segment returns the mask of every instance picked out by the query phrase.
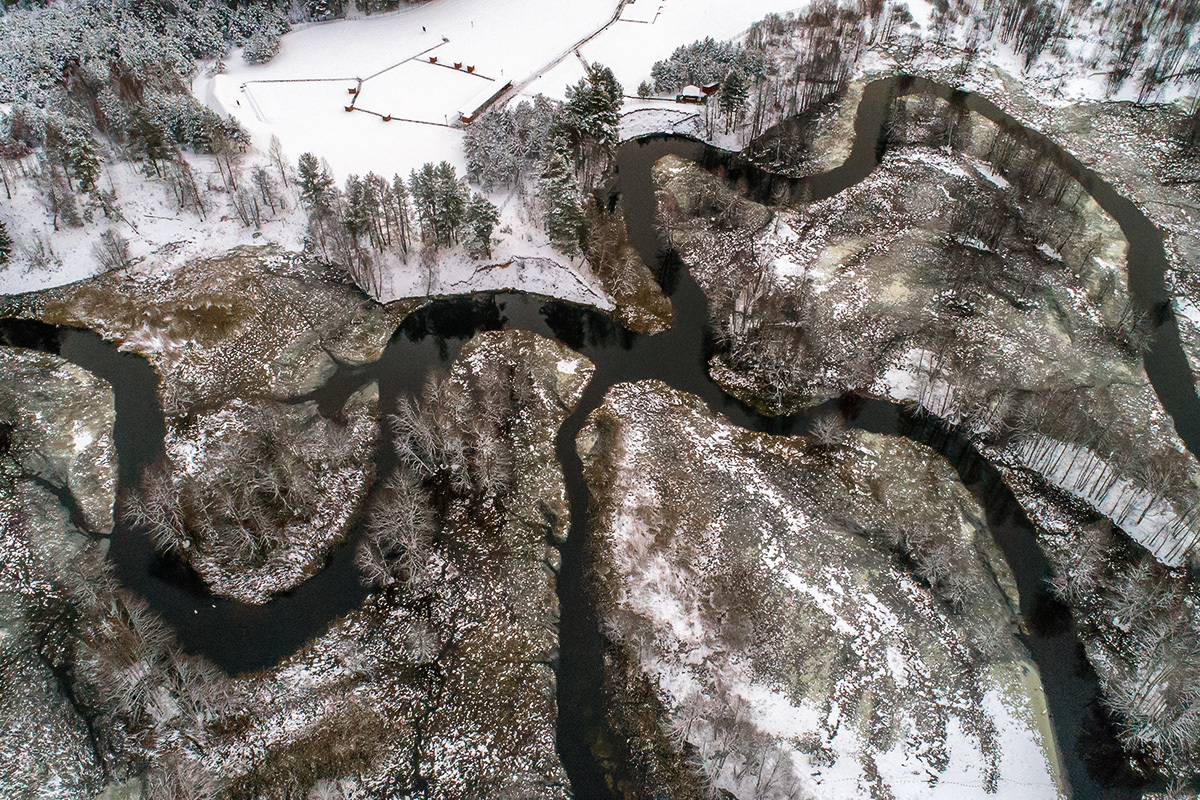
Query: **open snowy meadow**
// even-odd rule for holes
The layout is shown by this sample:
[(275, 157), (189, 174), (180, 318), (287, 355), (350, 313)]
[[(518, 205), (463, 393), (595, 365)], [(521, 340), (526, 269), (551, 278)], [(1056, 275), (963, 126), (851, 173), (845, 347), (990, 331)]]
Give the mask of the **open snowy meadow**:
[(767, 13), (799, 10), (809, 5), (791, 0), (749, 0), (737, 3), (714, 3), (703, 0), (577, 0), (568, 4), (546, 0), (446, 0), (392, 13), (299, 26), (283, 38), (279, 54), (267, 64), (251, 65), (232, 54), (222, 74), (200, 76), (192, 87), (198, 97), (217, 112), (234, 116), (250, 133), (260, 148), (275, 134), (292, 158), (308, 150), (327, 160), (337, 178), (374, 171), (383, 175), (402, 174), (429, 161), (448, 161), (462, 171), (465, 167), (459, 111), (511, 81), (512, 87), (498, 102), (541, 94), (560, 99), (584, 75), (584, 63), (599, 62), (613, 69), (627, 95), (633, 95), (656, 61), (668, 57), (675, 48), (704, 37), (735, 38)]

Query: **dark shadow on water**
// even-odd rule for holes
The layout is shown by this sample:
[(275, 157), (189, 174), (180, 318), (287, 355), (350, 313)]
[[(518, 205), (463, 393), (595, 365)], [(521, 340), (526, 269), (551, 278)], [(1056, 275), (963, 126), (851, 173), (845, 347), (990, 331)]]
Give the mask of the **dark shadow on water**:
[[(1200, 408), (1165, 296), (1161, 235), (1137, 209), (1073, 158), (978, 97), (925, 81), (892, 77), (867, 85), (857, 113), (853, 149), (845, 164), (826, 173), (799, 181), (773, 175), (727, 153), (681, 138), (650, 138), (627, 143), (619, 150), (612, 202), (622, 205), (631, 242), (672, 299), (676, 325), (655, 337), (634, 335), (594, 311), (519, 294), (476, 295), (432, 302), (407, 318), (376, 363), (340, 367), (321, 388), (301, 400), (315, 400), (323, 414), (334, 416), (353, 393), (372, 381), (379, 385), (382, 411), (391, 411), (400, 395), (417, 395), (430, 369), (446, 369), (464, 341), (479, 331), (518, 327), (563, 342), (591, 359), (597, 370), (578, 407), (559, 429), (555, 445), (566, 483), (572, 521), (558, 579), (561, 616), (558, 664), (559, 753), (578, 799), (614, 797), (592, 748), (614, 734), (607, 729), (603, 691), (604, 643), (588, 592), (587, 491), (574, 441), (577, 434), (611, 385), (654, 378), (696, 395), (736, 426), (781, 435), (806, 433), (813, 415), (761, 416), (721, 390), (706, 371), (712, 352), (705, 295), (679, 259), (658, 240), (651, 166), (667, 153), (697, 161), (742, 184), (753, 197), (820, 200), (859, 182), (873, 171), (885, 151), (884, 121), (894, 96), (922, 91), (961, 103), (1042, 147), (1076, 177), (1118, 221), (1129, 239), (1130, 287), (1136, 303), (1160, 313), (1159, 339), (1146, 361), (1148, 375), (1190, 450), (1200, 441)], [(884, 402), (849, 395), (814, 411), (837, 410), (860, 430), (901, 435), (929, 445), (949, 459), (986, 511), (990, 527), (1018, 581), (1029, 649), (1039, 667), (1075, 799), (1139, 797), (1137, 776), (1113, 765), (1123, 759), (1113, 726), (1098, 703), (1096, 681), (1082, 653), (1069, 612), (1049, 595), (1045, 583), (1049, 568), (1030, 523), (994, 469), (959, 434)], [(203, 654), (232, 674), (271, 667), (360, 605), (366, 596), (353, 561), (357, 529), (331, 554), (324, 569), (294, 590), (260, 607), (212, 597), (186, 568), (158, 557), (145, 534), (118, 523), (109, 551), (122, 583), (147, 600), (175, 630), (187, 651)], [(0, 342), (58, 353), (112, 383), (117, 397), (116, 439), (122, 488), (138, 484), (142, 469), (162, 456), (165, 423), (157, 399), (157, 377), (145, 359), (121, 352), (94, 334), (13, 320), (0, 320)], [(384, 425), (376, 460), (377, 477), (386, 476), (395, 463), (388, 425)]]

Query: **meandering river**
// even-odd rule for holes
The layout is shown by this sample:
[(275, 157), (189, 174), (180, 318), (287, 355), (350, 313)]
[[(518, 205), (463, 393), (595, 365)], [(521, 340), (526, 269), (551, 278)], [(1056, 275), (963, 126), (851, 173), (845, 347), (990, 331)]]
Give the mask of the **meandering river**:
[[(867, 177), (882, 157), (882, 130), (892, 99), (900, 93), (927, 93), (960, 103), (1040, 147), (1076, 178), (1117, 221), (1129, 240), (1129, 286), (1138, 306), (1157, 312), (1160, 333), (1145, 363), (1148, 376), (1190, 451), (1200, 444), (1200, 407), (1169, 307), (1163, 275), (1167, 264), (1159, 230), (1129, 201), (1068, 154), (979, 97), (919, 79), (891, 78), (868, 84), (858, 109), (852, 153), (844, 164), (824, 174), (801, 180), (781, 178), (740, 163), (729, 155), (688, 139), (664, 137), (628, 142), (619, 149), (615, 193), (625, 213), (631, 240), (645, 262), (663, 276), (675, 309), (675, 326), (657, 336), (632, 335), (598, 313), (517, 293), (437, 301), (406, 319), (377, 363), (340, 369), (311, 397), (329, 414), (366, 382), (378, 381), (382, 407), (389, 411), (400, 394), (417, 392), (429, 367), (449, 365), (462, 342), (478, 331), (520, 327), (564, 342), (593, 361), (597, 369), (577, 409), (562, 425), (555, 442), (570, 501), (571, 523), (558, 581), (561, 608), (559, 677), (559, 751), (578, 798), (609, 798), (602, 770), (591, 754), (590, 744), (604, 736), (601, 689), (603, 641), (583, 588), (586, 571), (587, 491), (574, 441), (587, 416), (615, 383), (655, 378), (698, 396), (735, 425), (776, 434), (804, 433), (812, 414), (769, 417), (753, 412), (723, 392), (708, 376), (707, 300), (686, 269), (663, 247), (655, 231), (652, 165), (669, 153), (742, 171), (757, 186), (771, 191), (782, 184), (812, 200), (827, 198)], [(929, 443), (950, 458), (987, 511), (991, 527), (1018, 580), (1029, 633), (1026, 641), (1040, 669), (1067, 774), (1076, 798), (1137, 797), (1141, 792), (1101, 787), (1087, 761), (1088, 753), (1104, 757), (1115, 744), (1110, 731), (1095, 723), (1096, 687), (1065, 608), (1049, 597), (1044, 581), (1049, 569), (1030, 524), (994, 470), (962, 438), (909, 418), (900, 408), (884, 402), (858, 399), (846, 406), (850, 425), (867, 431), (898, 434)], [(270, 667), (362, 603), (366, 594), (353, 563), (354, 537), (333, 552), (324, 570), (289, 593), (261, 607), (213, 597), (184, 570), (155, 555), (148, 536), (118, 523), (109, 551), (122, 582), (147, 600), (176, 630), (183, 645), (235, 674)], [(54, 351), (108, 381), (114, 387), (117, 410), (115, 434), (122, 486), (136, 485), (143, 467), (162, 455), (165, 423), (156, 395), (157, 376), (145, 360), (119, 351), (94, 333), (13, 320), (0, 321), (0, 342)], [(378, 475), (386, 475), (395, 461), (386, 429), (378, 458)]]

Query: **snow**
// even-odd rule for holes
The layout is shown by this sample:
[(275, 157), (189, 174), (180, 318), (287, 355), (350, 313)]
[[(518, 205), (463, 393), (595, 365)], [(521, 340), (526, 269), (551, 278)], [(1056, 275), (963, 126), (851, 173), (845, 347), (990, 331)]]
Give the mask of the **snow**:
[(1128, 479), (1118, 477), (1117, 467), (1090, 448), (1041, 436), (1026, 438), (1010, 448), (1020, 462), (1039, 473), (1049, 483), (1085, 501), (1097, 511), (1113, 520), (1116, 525), (1168, 566), (1184, 565), (1199, 536), (1190, 525), (1183, 524), (1180, 513), (1170, 501)]
[[(192, 211), (178, 210), (167, 186), (143, 174), (136, 163), (106, 160), (99, 188), (115, 191), (121, 218), (106, 220), (98, 209), (93, 214), (95, 221), (78, 228), (67, 228), (60, 222), (57, 232), (32, 179), (19, 179), (13, 198), (0, 205), (0, 219), (6, 223), (18, 247), (12, 264), (0, 269), (0, 293), (18, 293), (48, 288), (88, 278), (102, 270), (94, 251), (102, 233), (113, 229), (129, 240), (131, 258), (145, 270), (170, 270), (196, 258), (218, 254), (239, 246), (273, 242), (291, 250), (302, 247), (306, 222), (295, 195), (283, 191), (290, 208), (275, 214), (264, 208), (263, 223), (259, 231), (242, 223), (232, 208), (213, 158), (185, 155), (209, 208), (204, 220)], [(29, 252), (38, 240), (47, 241), (54, 257), (44, 268), (32, 268)], [(245, 162), (247, 166), (266, 159), (252, 157)]]
[(601, 283), (581, 258), (570, 259), (551, 245), (544, 230), (513, 193), (491, 196), (501, 214), (495, 233), (491, 257), (481, 260), (473, 259), (459, 247), (441, 251), (426, 266), (419, 253), (412, 254), (404, 261), (391, 254), (382, 257), (387, 260), (380, 300), (386, 302), (406, 298), (511, 290), (525, 291), (607, 310), (615, 309), (615, 304), (604, 290)]
[(619, 134), (622, 141), (665, 132), (696, 135), (696, 123), (699, 117), (695, 106), (670, 102), (637, 99), (639, 100), (626, 100), (619, 122)]
[(96, 440), (94, 431), (90, 430), (80, 422), (76, 421), (73, 427), (72, 438), (74, 448), (76, 453), (81, 453)]
[[(616, 482), (605, 537), (612, 547), (612, 573), (621, 576), (615, 589), (617, 606), (648, 626), (625, 641), (661, 691), (675, 726), (700, 755), (724, 752), (704, 762), (716, 765), (713, 783), (738, 798), (784, 797), (778, 785), (759, 791), (745, 769), (747, 753), (720, 728), (721, 714), (734, 714), (760, 744), (759, 755), (785, 761), (810, 795), (826, 798), (874, 797), (863, 763), (872, 760), (884, 784), (896, 798), (984, 798), (995, 795), (988, 782), (993, 757), (1000, 788), (1030, 798), (1059, 797), (1034, 703), (1017, 688), (1013, 675), (1032, 668), (1026, 663), (995, 666), (983, 675), (983, 710), (998, 734), (985, 746), (966, 721), (979, 712), (964, 695), (948, 692), (940, 698), (930, 684), (944, 665), (917, 649), (922, 634), (865, 585), (852, 567), (807, 556), (797, 561), (794, 548), (820, 547), (820, 537), (799, 545), (815, 531), (800, 529), (810, 524), (797, 510), (753, 464), (728, 447), (729, 431), (700, 430), (687, 421), (686, 445), (706, 468), (724, 474), (751, 496), (750, 506), (774, 507), (788, 530), (764, 531), (757, 579), (776, 585), (769, 593), (808, 605), (829, 618), (829, 626), (863, 661), (837, 680), (838, 687), (827, 702), (795, 695), (742, 652), (729, 648), (713, 618), (703, 579), (714, 563), (679, 553), (706, 553), (695, 536), (664, 545), (652, 510), (664, 506), (658, 482), (644, 476), (645, 459), (654, 457), (653, 441), (668, 434), (650, 425), (627, 424), (622, 427), (620, 455), (615, 457)], [(866, 739), (854, 719), (842, 719), (853, 706), (851, 698), (881, 678), (917, 696), (928, 692), (947, 712), (942, 765), (929, 752), (939, 739), (928, 720), (914, 719), (901, 708), (890, 712), (898, 733), (886, 751)], [(819, 736), (829, 760), (817, 759), (799, 741)], [(901, 578), (902, 591), (915, 600), (924, 592), (909, 579)], [(650, 406), (639, 413), (660, 416), (663, 409)], [(710, 536), (721, 539), (723, 529), (718, 522)], [(616, 635), (633, 629), (623, 622)]]
[[(627, 94), (633, 94), (640, 83), (648, 78), (654, 62), (668, 57), (676, 48), (709, 36), (719, 40), (740, 38), (752, 24), (768, 14), (802, 10), (810, 4), (789, 0), (742, 0), (738, 2), (715, 2), (711, 0), (636, 0), (632, 7), (625, 10), (620, 20), (580, 48), (581, 55), (587, 62), (598, 62), (611, 68)], [(565, 86), (547, 78), (528, 86), (525, 91), (529, 95), (540, 93), (562, 99)]]
[[(617, 0), (578, 0), (569, 4), (550, 0), (438, 0), (388, 14), (301, 26), (283, 37), (279, 54), (266, 65), (247, 65), (236, 55), (229, 57), (225, 74), (197, 79), (192, 91), (216, 111), (235, 115), (262, 147), (274, 133), (293, 157), (308, 150), (327, 160), (338, 179), (371, 171), (384, 175), (403, 174), (429, 161), (447, 160), (461, 170), (465, 167), (460, 129), (443, 126), (455, 122), (461, 106), (481, 92), (487, 76), (498, 82), (521, 81), (536, 75), (580, 40), (609, 23), (617, 9)], [(356, 107), (420, 122), (384, 121), (372, 114), (345, 111), (358, 80), (364, 80)], [(474, 76), (464, 71), (467, 64), (477, 67)], [(461, 72), (451, 68), (456, 60), (464, 64)], [(429, 64), (428, 56), (437, 56), (439, 65)]]

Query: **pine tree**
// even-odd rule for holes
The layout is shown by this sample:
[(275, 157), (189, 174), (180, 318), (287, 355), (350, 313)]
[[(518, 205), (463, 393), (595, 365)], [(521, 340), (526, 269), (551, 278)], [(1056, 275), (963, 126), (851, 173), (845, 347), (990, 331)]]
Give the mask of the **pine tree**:
[(442, 236), (442, 244), (447, 245), (456, 242), (464, 220), (467, 204), (467, 191), (457, 177), (455, 168), (445, 160), (436, 167), (436, 201), (439, 219), (438, 228)]
[(437, 165), (427, 163), (410, 174), (410, 189), (422, 228), (422, 240), (432, 238), (436, 246), (449, 246), (457, 240), (463, 221), (467, 202), (466, 191), (456, 174), (455, 167), (444, 161)]
[(360, 180), (357, 176), (351, 175), (347, 180), (345, 191), (346, 203), (346, 210), (344, 220), (345, 227), (357, 245), (364, 234), (369, 235), (374, 221), (374, 212), (370, 189), (364, 181)]
[(344, 12), (343, 3), (339, 0), (307, 0), (306, 4), (306, 8), (311, 19), (319, 21), (341, 17)]
[(592, 140), (604, 153), (611, 155), (619, 142), (619, 109), (623, 99), (623, 91), (610, 68), (598, 64), (594, 64), (588, 67), (585, 77), (576, 86), (567, 88), (566, 120), (583, 138)]
[(584, 216), (572, 169), (569, 165), (564, 143), (549, 151), (544, 164), (540, 182), (540, 189), (547, 208), (545, 217), (546, 229), (552, 243), (560, 250), (569, 256), (575, 256), (579, 251), (580, 237)]
[(161, 174), (159, 164), (170, 156), (172, 149), (169, 136), (163, 125), (139, 112), (134, 113), (127, 131), (129, 143), (134, 151), (141, 154), (152, 166), (156, 174)]
[(409, 215), (409, 191), (402, 178), (398, 174), (393, 177), (392, 188), (392, 198), (394, 205), (395, 215), (399, 230), (400, 244), (402, 251), (407, 253), (411, 237), (411, 223)]
[(243, 50), (243, 58), (247, 64), (259, 64), (268, 62), (277, 54), (281, 44), (279, 32), (268, 29), (256, 32), (246, 43)]
[(734, 69), (728, 73), (721, 87), (720, 104), (721, 111), (725, 118), (725, 126), (727, 134), (734, 121), (740, 121), (747, 105), (749, 91), (746, 81), (740, 70)]
[(6, 264), (11, 260), (14, 244), (6, 226), (3, 221), (0, 221), (0, 265)]
[(95, 144), (89, 135), (78, 127), (72, 126), (63, 132), (62, 158), (68, 174), (75, 179), (80, 190), (89, 193), (94, 189), (101, 170), (101, 163), (95, 149)]
[(481, 194), (473, 194), (466, 208), (465, 221), (469, 234), (467, 241), (467, 250), (474, 257), (491, 257), (491, 239), (494, 228), (499, 219), (497, 207)]
[(422, 241), (433, 240), (436, 246), (440, 239), (437, 228), (438, 218), (436, 203), (436, 186), (437, 178), (434, 165), (426, 162), (420, 169), (414, 169), (410, 174), (409, 187), (419, 223), (421, 227)]
[(332, 208), (331, 199), (329, 195), (334, 183), (333, 179), (326, 169), (319, 164), (315, 156), (311, 153), (303, 153), (299, 159), (298, 164), (298, 181), (301, 199), (314, 217), (324, 217)]

